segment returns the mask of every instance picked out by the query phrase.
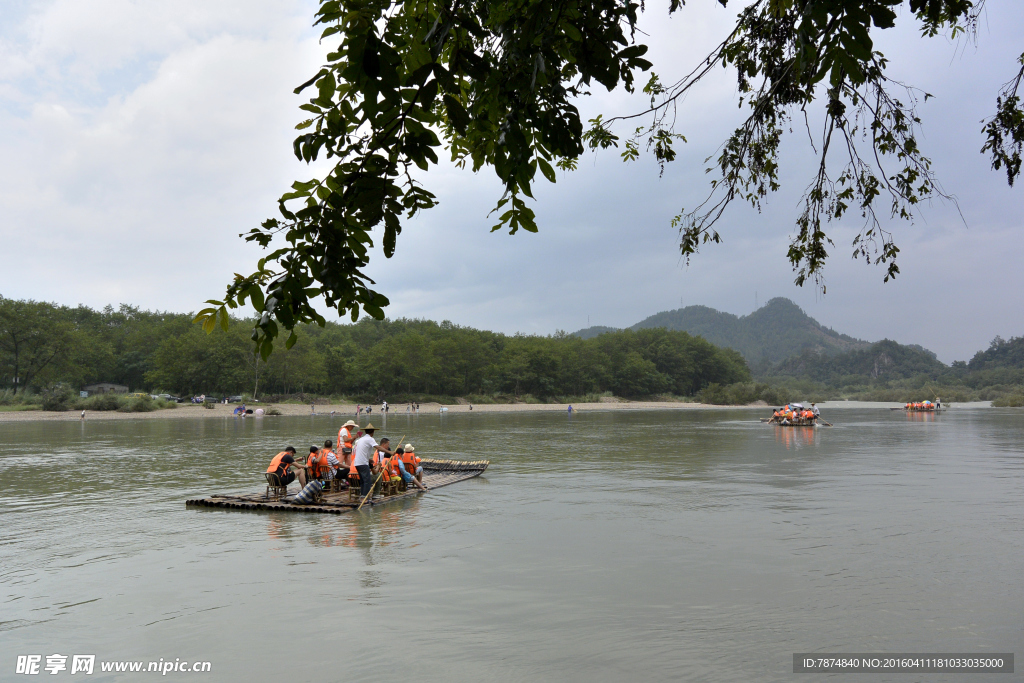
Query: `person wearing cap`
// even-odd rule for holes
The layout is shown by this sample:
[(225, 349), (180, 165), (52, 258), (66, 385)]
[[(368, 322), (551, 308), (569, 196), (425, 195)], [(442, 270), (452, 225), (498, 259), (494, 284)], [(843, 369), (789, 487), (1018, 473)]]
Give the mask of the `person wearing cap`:
[(815, 418), (816, 419), (820, 417), (820, 411), (817, 407), (815, 403), (811, 403), (811, 407), (814, 419)]
[(352, 420), (349, 420), (339, 429), (337, 442), (339, 450), (340, 459), (346, 467), (352, 466), (353, 447), (356, 431), (358, 427), (357, 423)]
[(370, 422), (363, 428), (364, 435), (355, 441), (352, 465), (356, 470), (360, 478), (361, 496), (366, 497), (374, 483), (370, 464), (378, 452), (383, 452), (389, 456), (393, 454), (386, 448), (378, 444), (374, 437), (376, 429)]

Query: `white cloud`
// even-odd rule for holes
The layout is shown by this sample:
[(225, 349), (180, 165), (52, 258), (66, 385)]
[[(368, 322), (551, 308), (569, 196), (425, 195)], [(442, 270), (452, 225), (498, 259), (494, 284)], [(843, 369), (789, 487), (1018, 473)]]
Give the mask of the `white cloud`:
[[(1024, 334), (1018, 321), (1022, 295), (1010, 288), (1020, 255), (1020, 196), (980, 156), (979, 120), (990, 113), (997, 87), (1012, 74), (1024, 8), (992, 5), (977, 48), (961, 49), (902, 28), (878, 40), (899, 75), (937, 95), (922, 108), (926, 124), (924, 141), (948, 190), (958, 194), (969, 230), (949, 206), (926, 207), (917, 226), (897, 226), (903, 276), (884, 286), (881, 271), (847, 259), (854, 223), (839, 225), (824, 296), (796, 288), (784, 254), (811, 159), (799, 129), (787, 143), (783, 169), (785, 188), (761, 214), (737, 205), (720, 224), (725, 244), (709, 246), (684, 268), (669, 219), (702, 199), (708, 188), (703, 163), (737, 121), (734, 78), (725, 70), (691, 93), (681, 108), (681, 130), (689, 140), (661, 179), (650, 160), (624, 166), (613, 152), (582, 158), (579, 172), (536, 188), (540, 234), (489, 234), (500, 189), (490, 169), (475, 175), (444, 165), (425, 179), (442, 204), (404, 227), (394, 259), (377, 258), (368, 270), (393, 302), (389, 315), (444, 319), (490, 329), (544, 333), (596, 324), (626, 326), (660, 310), (699, 303), (742, 314), (773, 296), (790, 296), (821, 321), (856, 336), (923, 343), (946, 360), (968, 357), (995, 335)], [(2, 295), (94, 305), (124, 302), (151, 308), (194, 310), (208, 297), (220, 295), (232, 272), (250, 270), (259, 253), (236, 237), (276, 211), (276, 198), (294, 179), (313, 175), (290, 155), (300, 99), (290, 91), (317, 69), (324, 49), (310, 25), (316, 4), (309, 2), (129, 2), (125, 0), (61, 0), (31, 4), (0, 29), (0, 235), (6, 267), (0, 273)], [(690, 5), (668, 20), (663, 7), (649, 5), (643, 25), (656, 67), (666, 83), (684, 74), (727, 30), (736, 10)], [(634, 112), (643, 98), (598, 92), (580, 103), (584, 114)]]

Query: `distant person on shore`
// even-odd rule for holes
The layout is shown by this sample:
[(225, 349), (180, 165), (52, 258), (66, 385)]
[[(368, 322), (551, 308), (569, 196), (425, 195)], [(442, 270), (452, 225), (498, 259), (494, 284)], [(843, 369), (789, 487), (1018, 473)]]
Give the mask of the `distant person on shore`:
[(573, 411), (573, 408), (571, 404), (569, 404), (567, 410), (568, 414), (571, 415)]
[(80, 419), (84, 421), (86, 413), (86, 412), (84, 409), (81, 414), (81, 418)]

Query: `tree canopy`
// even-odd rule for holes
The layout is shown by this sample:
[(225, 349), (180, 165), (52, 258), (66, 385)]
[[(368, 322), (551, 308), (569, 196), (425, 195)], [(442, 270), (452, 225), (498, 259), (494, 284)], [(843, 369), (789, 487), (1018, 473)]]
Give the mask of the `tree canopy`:
[[(512, 336), (426, 320), (364, 320), (352, 325), (298, 325), (294, 332), (304, 343), (276, 353), (265, 362), (255, 355), (249, 337), (253, 320), (230, 318), (226, 334), (209, 335), (190, 323), (190, 315), (141, 311), (128, 306), (97, 311), (81, 306), (74, 308), (0, 298), (0, 387), (30, 388), (39, 393), (62, 385), (76, 388), (95, 381), (124, 384), (137, 391), (167, 391), (183, 397), (200, 394), (327, 394), (377, 400), (434, 396), (515, 399), (583, 396), (612, 392), (618, 396), (639, 397), (661, 394), (692, 396), (711, 383), (728, 384), (751, 379), (747, 365), (737, 352), (716, 347), (700, 337), (664, 329), (617, 332), (586, 341), (566, 334), (551, 336)], [(9, 342), (12, 336), (20, 342), (16, 349)]]
[[(270, 252), (249, 276), (237, 275), (223, 300), (213, 300), (197, 317), (208, 331), (229, 324), (228, 310), (251, 303), (258, 315), (251, 337), (265, 359), (280, 332), (308, 322), (325, 323), (313, 302), (320, 296), (341, 315), (383, 317), (388, 301), (364, 272), (376, 232), (386, 257), (392, 257), (405, 220), (436, 205), (436, 198), (420, 180), (445, 151), (462, 167), (493, 169), (505, 189), (495, 205), (496, 229), (537, 231), (537, 218), (528, 204), (538, 173), (552, 183), (557, 169), (572, 170), (585, 150), (618, 147), (628, 162), (647, 150), (663, 165), (672, 162), (685, 132), (675, 129), (681, 97), (720, 66), (732, 67), (747, 118), (723, 143), (711, 169), (718, 173), (704, 202), (675, 216), (681, 254), (688, 259), (704, 244), (722, 239), (714, 225), (737, 198), (758, 207), (779, 185), (779, 145), (792, 120), (820, 100), (826, 112), (823, 128), (810, 139), (819, 163), (806, 191), (787, 256), (801, 285), (810, 280), (822, 287), (823, 266), (833, 245), (824, 227), (853, 210), (864, 222), (853, 244), (853, 255), (884, 266), (886, 281), (899, 273), (890, 219), (910, 220), (923, 200), (946, 196), (919, 144), (917, 102), (930, 96), (887, 76), (888, 59), (874, 47), (873, 32), (894, 27), (903, 4), (924, 35), (973, 35), (983, 0), (756, 0), (741, 8), (733, 31), (686, 76), (666, 83), (654, 72), (645, 76), (649, 107), (631, 116), (593, 119), (586, 128), (574, 101), (597, 87), (634, 91), (643, 72), (652, 71), (645, 46), (637, 41), (637, 21), (644, 4), (620, 0), (321, 0), (315, 21), (331, 49), (322, 68), (295, 91), (310, 93), (294, 144), (294, 155), (308, 163), (324, 156), (334, 164), (324, 176), (296, 182), (279, 200), (279, 214), (244, 236), (267, 249), (278, 235), (285, 245)], [(1019, 174), (1024, 122), (1018, 91), (1024, 71), (1024, 54), (1020, 70), (998, 95), (995, 114), (984, 124), (984, 151), (1012, 183)], [(669, 13), (683, 12), (683, 0), (670, 0)], [(289, 349), (298, 338), (293, 332), (285, 341)]]

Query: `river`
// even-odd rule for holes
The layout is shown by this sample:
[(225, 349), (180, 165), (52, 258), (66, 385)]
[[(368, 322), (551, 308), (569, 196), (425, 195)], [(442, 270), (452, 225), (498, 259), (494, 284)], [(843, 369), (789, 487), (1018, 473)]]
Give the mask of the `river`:
[[(187, 497), (263, 489), (262, 473), (273, 454), (289, 443), (300, 451), (333, 436), (342, 419), (315, 417), (0, 424), (0, 678), (7, 680), (20, 654), (95, 654), (96, 672), (83, 680), (134, 680), (140, 674), (99, 672), (102, 661), (210, 661), (212, 673), (168, 673), (170, 679), (259, 682), (386, 679), (436, 681), (784, 681), (824, 678), (791, 672), (793, 652), (1024, 652), (1024, 505), (1024, 412), (1012, 409), (957, 407), (942, 415), (910, 416), (875, 405), (825, 406), (833, 428), (780, 428), (758, 423), (765, 409), (390, 416), (386, 434), (413, 442), (421, 456), (492, 460), (483, 476), (394, 504), (337, 516), (185, 508)], [(935, 680), (935, 675), (835, 675), (828, 680)], [(988, 674), (942, 680), (1014, 680), (1014, 675)]]

